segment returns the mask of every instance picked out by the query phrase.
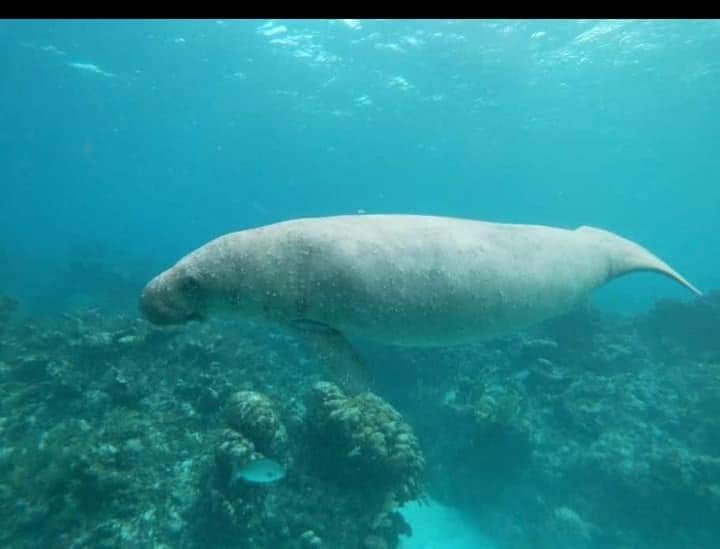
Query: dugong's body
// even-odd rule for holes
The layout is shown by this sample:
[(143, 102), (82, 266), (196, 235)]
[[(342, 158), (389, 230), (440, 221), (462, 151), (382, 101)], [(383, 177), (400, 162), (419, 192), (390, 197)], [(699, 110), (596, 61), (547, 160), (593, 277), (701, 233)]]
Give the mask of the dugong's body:
[(270, 320), (288, 325), (325, 327), (334, 333), (400, 345), (445, 345), (477, 341), (486, 337), (527, 326), (568, 311), (585, 299), (593, 289), (614, 278), (633, 271), (650, 270), (668, 276), (694, 292), (701, 293), (665, 263), (639, 245), (608, 232), (588, 227), (569, 230), (544, 226), (504, 224), (441, 217), (409, 215), (358, 215), (293, 220), (224, 235), (197, 249), (148, 283), (139, 303), (148, 320), (163, 324), (203, 318), (215, 312), (230, 311), (249, 318)]
[(177, 323), (223, 310), (285, 323), (305, 321), (326, 325), (349, 335), (397, 344), (440, 345), (466, 342), (525, 326), (570, 310), (597, 287), (618, 276), (637, 270), (652, 270), (667, 275), (699, 294), (685, 279), (641, 246), (608, 232), (588, 227), (571, 230), (542, 226), (503, 224), (429, 216), (399, 215), (365, 215), (293, 220), (221, 236), (191, 253), (146, 285), (140, 307), (149, 319), (158, 323)]

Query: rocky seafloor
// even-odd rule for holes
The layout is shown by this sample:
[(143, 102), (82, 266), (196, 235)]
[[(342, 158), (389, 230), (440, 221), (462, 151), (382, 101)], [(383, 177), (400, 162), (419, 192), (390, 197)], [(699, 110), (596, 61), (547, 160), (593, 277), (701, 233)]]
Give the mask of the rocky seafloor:
[[(329, 380), (293, 337), (240, 323), (216, 322), (158, 330), (133, 315), (118, 315), (90, 309), (46, 317), (28, 316), (11, 298), (0, 299), (0, 546), (13, 548), (48, 547), (284, 548), (393, 549), (411, 529), (398, 511), (402, 504), (427, 495), (466, 510), (503, 549), (720, 547), (720, 293), (690, 302), (661, 301), (647, 314), (620, 318), (585, 309), (527, 331), (475, 345), (433, 350), (405, 350), (367, 346), (361, 349), (377, 379), (372, 393), (349, 395)], [(259, 458), (270, 458), (283, 465), (287, 475), (277, 482), (256, 484), (233, 478), (233, 470)]]

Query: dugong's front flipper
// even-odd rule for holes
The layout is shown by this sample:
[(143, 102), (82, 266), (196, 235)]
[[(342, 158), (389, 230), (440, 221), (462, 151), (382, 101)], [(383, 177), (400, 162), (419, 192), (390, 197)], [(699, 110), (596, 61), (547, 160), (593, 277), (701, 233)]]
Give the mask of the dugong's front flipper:
[(371, 377), (366, 364), (342, 333), (324, 324), (307, 321), (297, 321), (295, 325), (302, 341), (306, 344), (310, 353), (319, 359), (328, 370), (333, 380), (345, 390), (351, 393), (357, 393), (369, 390), (371, 383)]

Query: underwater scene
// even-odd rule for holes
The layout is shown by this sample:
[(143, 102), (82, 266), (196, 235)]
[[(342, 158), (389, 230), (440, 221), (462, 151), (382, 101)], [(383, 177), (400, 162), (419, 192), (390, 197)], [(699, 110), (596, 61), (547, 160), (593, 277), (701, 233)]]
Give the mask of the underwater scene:
[(31, 20), (0, 20), (0, 369), (0, 548), (325, 549), (705, 549), (720, 545), (720, 20), (525, 20), (365, 19)]

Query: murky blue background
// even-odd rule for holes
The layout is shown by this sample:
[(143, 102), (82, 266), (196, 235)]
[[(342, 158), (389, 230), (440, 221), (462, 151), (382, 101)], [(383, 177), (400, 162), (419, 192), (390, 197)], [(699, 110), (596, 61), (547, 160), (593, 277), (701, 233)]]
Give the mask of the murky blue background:
[[(720, 157), (717, 153), (720, 123), (719, 21), (698, 21), (27, 21), (0, 21), (0, 189), (0, 283), (28, 306), (41, 310), (66, 307), (70, 298), (93, 304), (95, 292), (116, 293), (104, 303), (134, 311), (134, 293), (151, 276), (193, 248), (222, 233), (293, 217), (364, 212), (426, 213), (511, 222), (600, 226), (644, 243), (702, 289), (718, 287)], [(657, 297), (687, 297), (685, 290), (657, 276), (640, 274), (615, 282), (595, 296), (600, 306), (615, 310), (646, 309)], [(82, 263), (93, 257), (115, 272), (104, 278)]]

